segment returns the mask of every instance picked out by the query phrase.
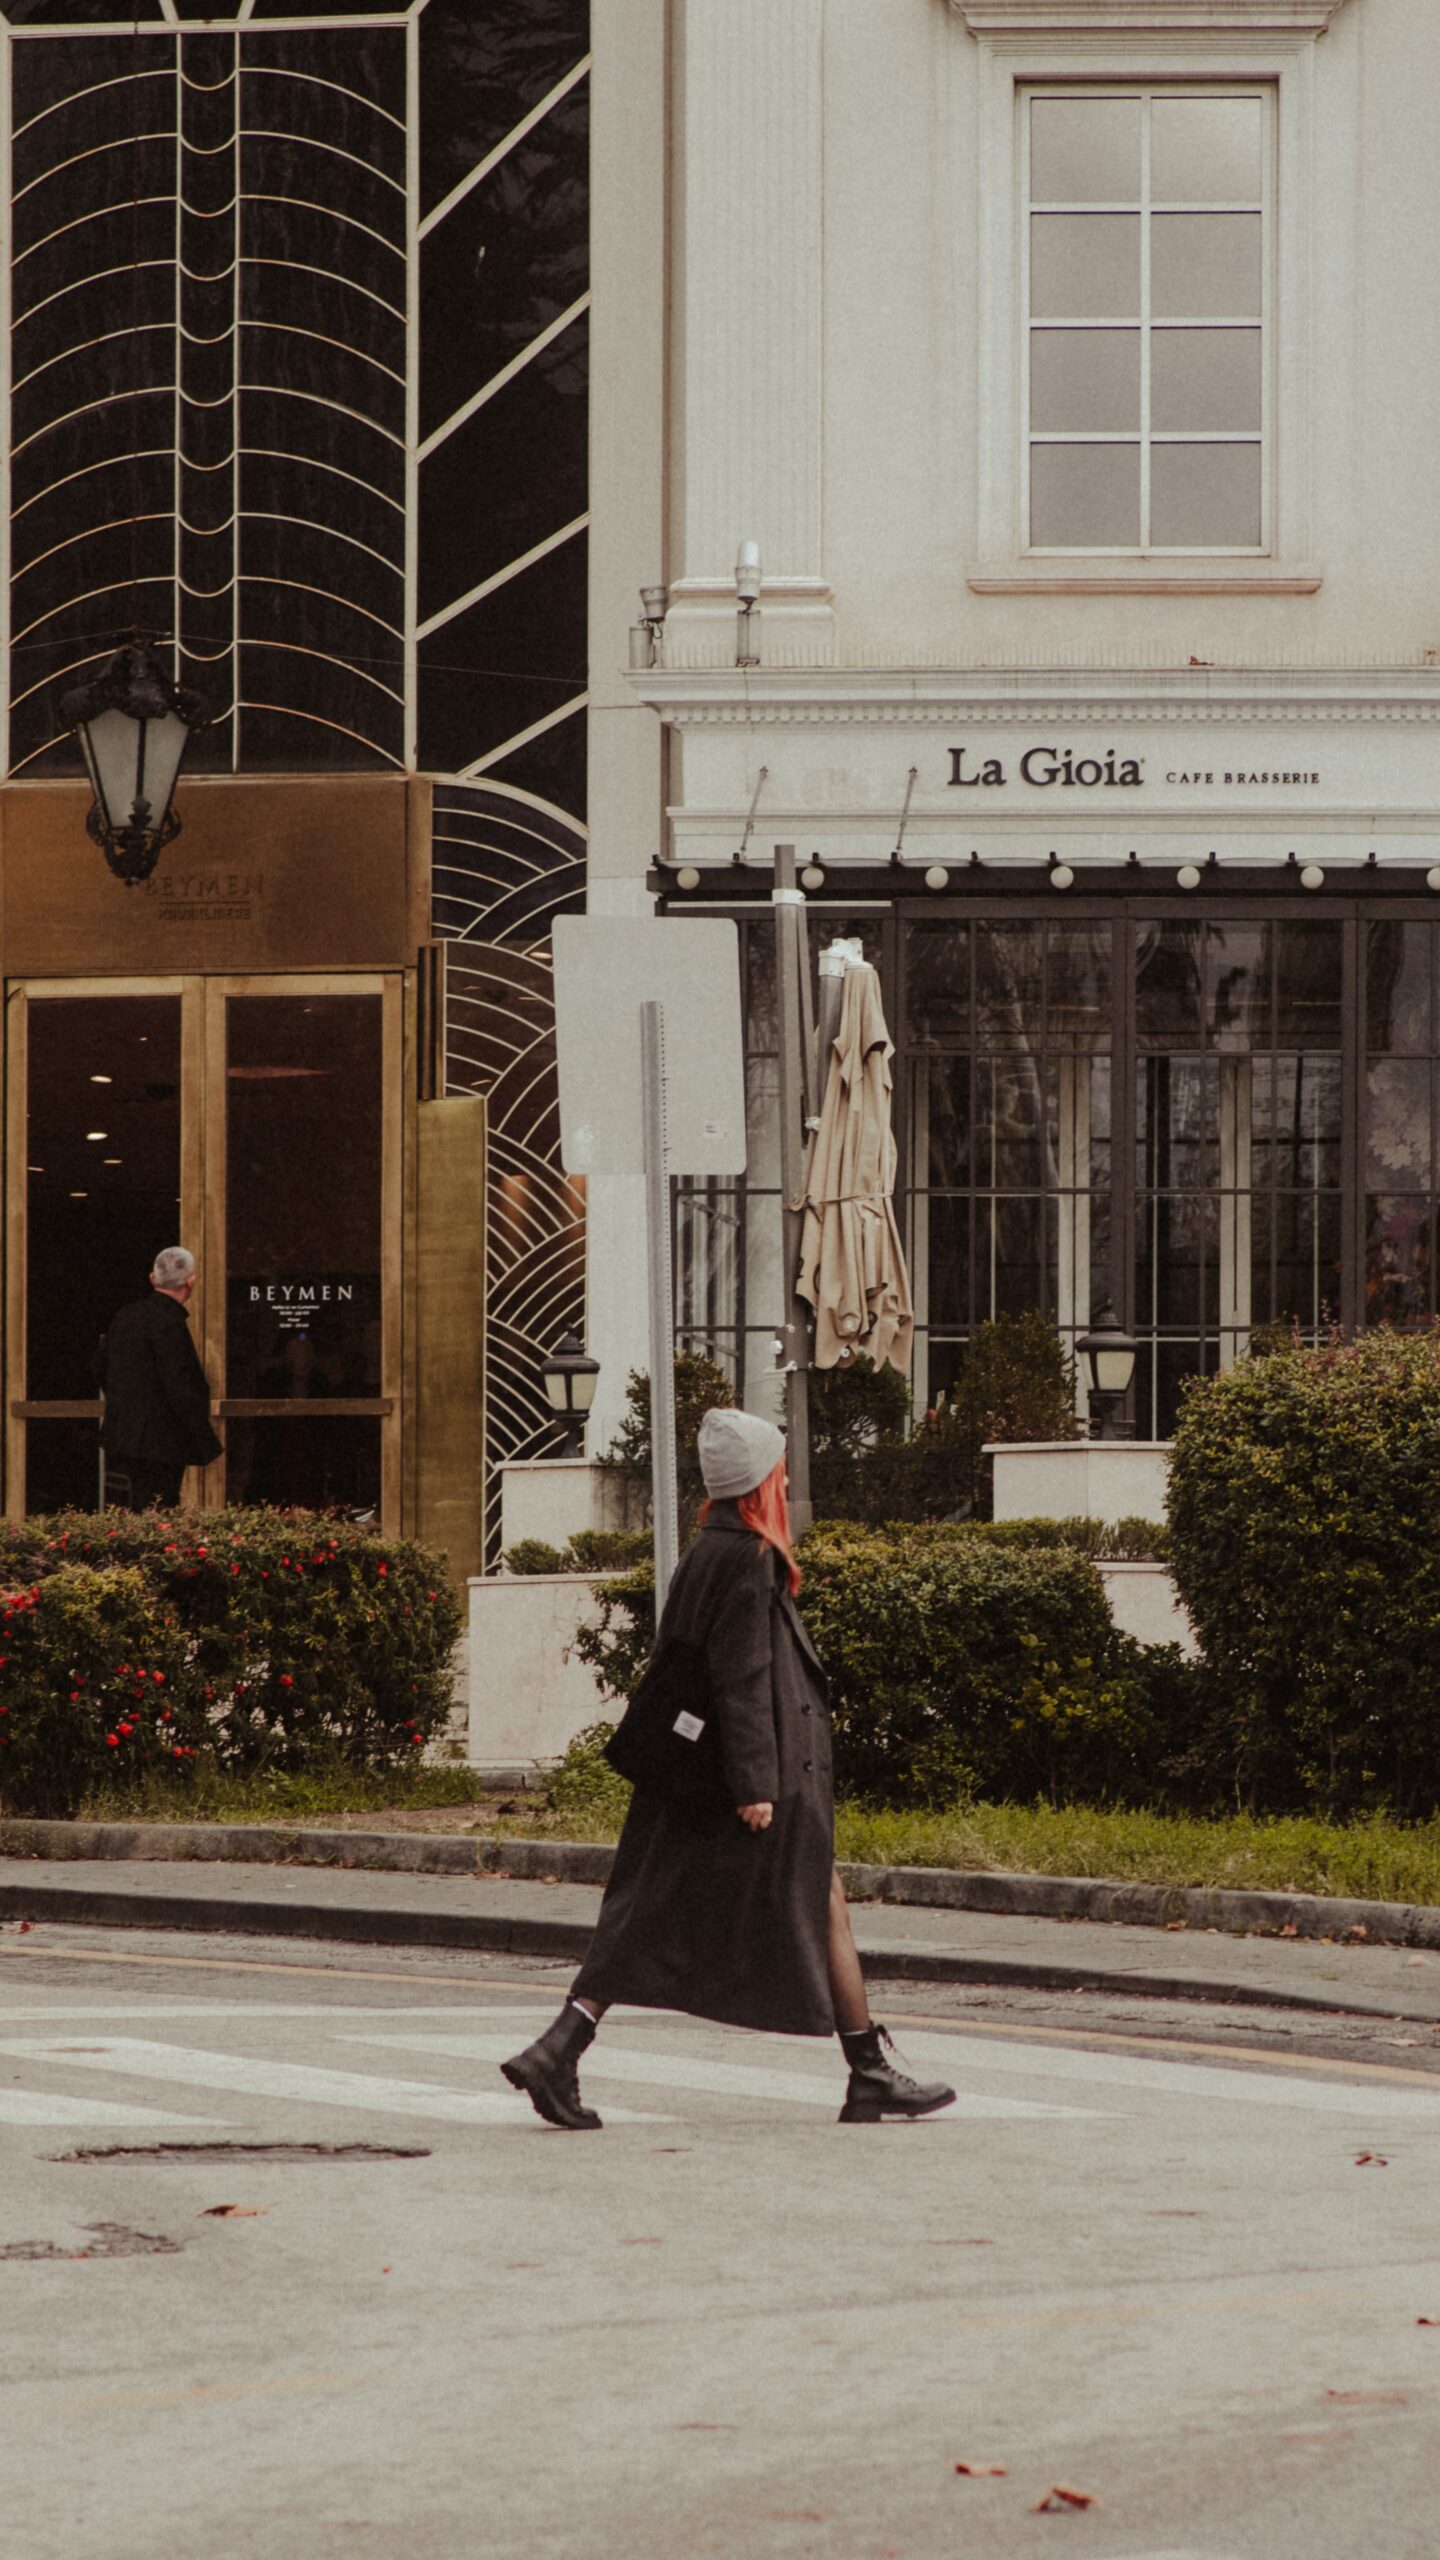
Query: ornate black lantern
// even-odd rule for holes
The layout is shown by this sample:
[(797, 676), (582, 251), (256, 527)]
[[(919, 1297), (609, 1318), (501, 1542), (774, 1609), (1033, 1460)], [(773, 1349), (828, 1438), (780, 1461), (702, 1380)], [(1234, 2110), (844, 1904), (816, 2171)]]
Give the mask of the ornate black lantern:
[(565, 1435), (564, 1454), (578, 1456), (582, 1448), (586, 1418), (594, 1396), (600, 1364), (586, 1353), (578, 1335), (567, 1331), (540, 1368), (546, 1398)]
[(175, 685), (149, 642), (138, 639), (121, 647), (99, 677), (62, 695), (59, 707), (62, 724), (79, 736), (95, 798), (85, 823), (115, 876), (129, 886), (145, 880), (154, 869), (163, 848), (180, 832), (180, 821), (170, 804), (190, 732), (206, 723), (209, 711), (196, 694)]
[(1090, 1409), (1092, 1438), (1122, 1438), (1121, 1409), (1133, 1379), (1138, 1347), (1112, 1308), (1108, 1304), (1089, 1332), (1074, 1345)]

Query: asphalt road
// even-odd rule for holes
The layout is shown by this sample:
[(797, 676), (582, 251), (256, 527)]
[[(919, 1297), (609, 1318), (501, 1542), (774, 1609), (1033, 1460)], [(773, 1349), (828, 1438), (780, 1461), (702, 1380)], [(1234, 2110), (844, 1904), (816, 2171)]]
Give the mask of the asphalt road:
[[(916, 2063), (957, 2083), (960, 2105), (918, 2126), (840, 2128), (836, 2048), (628, 2012), (606, 2023), (583, 2077), (607, 2130), (569, 2138), (543, 2129), (494, 2066), (550, 2013), (563, 1974), (519, 1959), (62, 1929), (0, 1932), (0, 2269), (6, 2346), (0, 2404), (0, 2511), (6, 2560), (471, 2560), (474, 2552), (569, 2560), (789, 2560), (1007, 2560), (1060, 2548), (1117, 2560), (1432, 2560), (1440, 2342), (1440, 2052), (1433, 2029), (1097, 1995), (901, 1989), (877, 2006)], [(1032, 2512), (1060, 2482), (1099, 2503)], [(261, 2158), (246, 2144), (318, 2146), (301, 2158)]]

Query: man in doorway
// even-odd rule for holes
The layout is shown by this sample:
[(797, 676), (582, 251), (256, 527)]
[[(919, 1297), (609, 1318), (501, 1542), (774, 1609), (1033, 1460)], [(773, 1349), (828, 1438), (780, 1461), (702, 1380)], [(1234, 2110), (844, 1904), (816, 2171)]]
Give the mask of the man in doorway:
[(99, 1440), (116, 1472), (129, 1477), (131, 1508), (175, 1505), (186, 1468), (220, 1456), (223, 1448), (210, 1423), (208, 1383), (189, 1331), (188, 1308), (196, 1283), (196, 1258), (182, 1245), (161, 1250), (150, 1273), (151, 1295), (121, 1309), (111, 1324), (104, 1348), (103, 1378), (105, 1403)]

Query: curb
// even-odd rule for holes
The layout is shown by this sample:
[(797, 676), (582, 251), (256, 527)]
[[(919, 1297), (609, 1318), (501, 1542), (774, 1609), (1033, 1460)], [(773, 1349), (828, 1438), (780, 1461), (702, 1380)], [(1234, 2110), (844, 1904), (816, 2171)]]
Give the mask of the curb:
[[(1048, 1918), (1320, 1940), (1360, 1939), (1415, 1948), (1440, 1948), (1440, 1907), (1254, 1890), (1167, 1886), (1070, 1877), (847, 1863), (840, 1870), (850, 1899), (1001, 1916)], [(614, 1850), (608, 1845), (461, 1835), (367, 1833), (292, 1826), (91, 1823), (0, 1818), (0, 1857), (70, 1862), (142, 1860), (293, 1865), (399, 1873), (550, 1880), (602, 1886), (608, 1878)]]
[[(0, 1922), (22, 1920), (110, 1928), (138, 1928), (352, 1943), (372, 1947), (421, 1947), (579, 1962), (591, 1943), (592, 1923), (532, 1917), (361, 1908), (247, 1898), (243, 1903), (202, 1894), (162, 1895), (136, 1889), (58, 1887), (41, 1883), (0, 1887)], [(1289, 1992), (1217, 1976), (1182, 1976), (1127, 1968), (1121, 1977), (1105, 1966), (1037, 1961), (1000, 1955), (982, 1957), (885, 1943), (860, 1949), (862, 1971), (869, 1981), (968, 1984), (1038, 1990), (1097, 1991), (1235, 2007), (1398, 2019), (1408, 2013), (1394, 2005), (1343, 1996)]]

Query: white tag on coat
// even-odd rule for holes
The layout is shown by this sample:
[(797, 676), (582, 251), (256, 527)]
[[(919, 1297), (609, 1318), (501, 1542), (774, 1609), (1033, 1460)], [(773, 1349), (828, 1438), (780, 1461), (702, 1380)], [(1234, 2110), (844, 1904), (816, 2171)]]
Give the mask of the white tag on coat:
[(684, 1738), (691, 1741), (697, 1740), (704, 1732), (704, 1720), (687, 1711), (682, 1710), (676, 1717), (672, 1728)]

